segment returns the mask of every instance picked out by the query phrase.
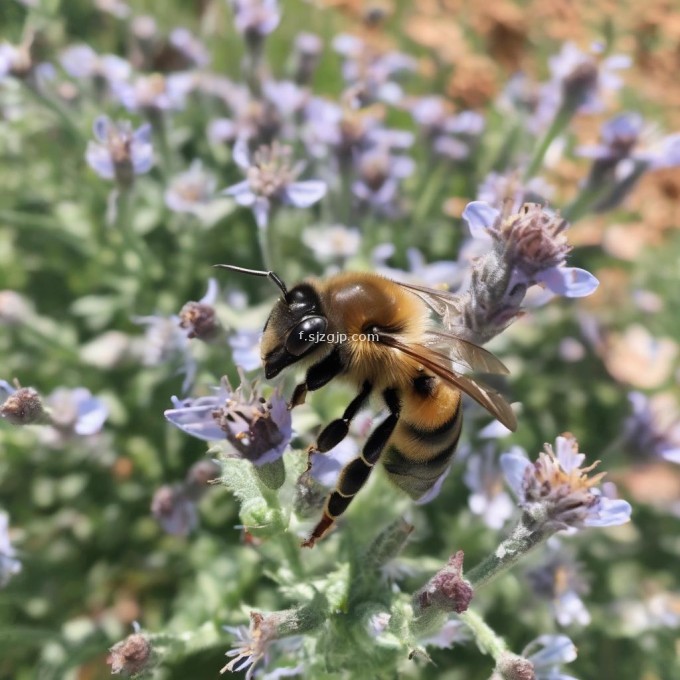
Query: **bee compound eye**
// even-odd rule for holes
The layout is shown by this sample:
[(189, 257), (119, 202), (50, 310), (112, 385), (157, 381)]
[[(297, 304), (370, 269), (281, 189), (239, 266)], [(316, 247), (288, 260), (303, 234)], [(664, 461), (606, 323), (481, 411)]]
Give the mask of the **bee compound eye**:
[(289, 334), (286, 340), (285, 346), (287, 351), (291, 354), (298, 356), (302, 355), (317, 343), (321, 341), (320, 334), (325, 332), (327, 325), (327, 319), (320, 316), (313, 316), (305, 319), (296, 325)]

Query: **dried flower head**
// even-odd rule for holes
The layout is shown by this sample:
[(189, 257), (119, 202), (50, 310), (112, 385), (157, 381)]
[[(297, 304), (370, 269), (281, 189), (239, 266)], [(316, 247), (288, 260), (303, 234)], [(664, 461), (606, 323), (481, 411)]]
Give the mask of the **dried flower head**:
[(494, 678), (499, 677), (499, 680), (536, 680), (537, 677), (532, 662), (525, 658), (505, 651), (498, 660), (496, 668)]
[(630, 520), (631, 506), (625, 501), (606, 498), (596, 486), (606, 473), (600, 473), (590, 477), (589, 473), (598, 465), (599, 460), (587, 467), (581, 467), (586, 455), (578, 452), (578, 443), (572, 435), (567, 433), (556, 438), (555, 450), (549, 443), (533, 464), (521, 453), (515, 451), (501, 455), (501, 463), (507, 479), (521, 506), (536, 522), (553, 531), (570, 528), (582, 528), (590, 526), (611, 526), (624, 523)]
[(0, 405), (0, 416), (13, 425), (27, 425), (47, 422), (47, 415), (44, 409), (39, 393), (33, 388), (12, 387), (8, 382), (3, 380), (0, 384), (0, 399), (4, 392), (6, 396)]
[(142, 672), (147, 669), (152, 655), (152, 646), (147, 637), (139, 633), (134, 633), (124, 640), (117, 643), (110, 649), (110, 653), (107, 659), (107, 664), (111, 665), (111, 674), (117, 674), (122, 673), (129, 676), (132, 676)]

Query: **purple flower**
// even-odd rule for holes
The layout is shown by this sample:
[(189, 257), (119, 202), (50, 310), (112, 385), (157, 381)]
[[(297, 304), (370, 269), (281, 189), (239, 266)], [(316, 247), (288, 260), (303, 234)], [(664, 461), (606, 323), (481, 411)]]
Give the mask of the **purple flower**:
[(110, 82), (118, 82), (127, 80), (131, 74), (132, 68), (128, 61), (114, 54), (99, 55), (87, 44), (69, 46), (60, 56), (60, 62), (65, 71), (71, 76), (78, 79), (93, 78), (100, 78)]
[(0, 511), (0, 588), (5, 587), (12, 577), (19, 573), (22, 568), (22, 564), (16, 557), (16, 553), (10, 541), (9, 530), (9, 518), (6, 512)]
[(434, 647), (440, 649), (450, 649), (454, 644), (469, 641), (470, 637), (468, 629), (462, 621), (455, 619), (448, 619), (442, 626), (438, 632), (418, 640), (420, 644), (426, 647)]
[(187, 332), (188, 339), (196, 338), (205, 342), (210, 342), (220, 335), (221, 326), (216, 316), (214, 305), (217, 298), (218, 290), (217, 280), (210, 278), (208, 282), (208, 290), (202, 299), (198, 301), (190, 301), (184, 304), (179, 314), (179, 326)]
[(272, 206), (277, 204), (305, 208), (310, 206), (322, 199), (327, 190), (326, 183), (318, 180), (296, 181), (303, 168), (298, 164), (291, 165), (292, 148), (274, 143), (270, 146), (261, 146), (254, 154), (251, 160), (245, 139), (239, 139), (234, 148), (234, 160), (247, 176), (246, 180), (226, 189), (222, 193), (232, 196), (239, 205), (252, 208), (258, 227), (266, 228)]
[(204, 209), (213, 197), (217, 185), (217, 181), (214, 175), (204, 170), (201, 160), (194, 160), (188, 170), (173, 178), (164, 195), (166, 205), (174, 212), (195, 214), (200, 217)]
[(248, 40), (260, 40), (274, 31), (280, 22), (281, 16), (278, 0), (230, 0), (234, 14), (234, 23), (236, 30)]
[[(594, 170), (601, 166), (608, 170), (613, 168), (617, 181), (623, 181), (635, 170), (637, 165), (642, 166), (643, 170), (676, 167), (680, 165), (680, 134), (675, 134), (656, 139), (653, 131), (645, 128), (645, 121), (640, 114), (630, 112), (619, 115), (605, 122), (600, 133), (600, 143), (592, 146), (583, 146), (576, 149), (577, 154), (594, 160)], [(641, 146), (642, 141), (648, 142)]]
[(100, 432), (108, 416), (108, 407), (100, 398), (93, 396), (89, 390), (83, 387), (73, 388), (58, 388), (46, 398), (46, 404), (49, 409), (50, 421), (53, 428), (63, 435), (91, 436)]
[(512, 214), (518, 213), (523, 203), (538, 203), (543, 204), (554, 195), (555, 189), (541, 177), (535, 177), (523, 184), (518, 173), (500, 174), (492, 171), (479, 184), (477, 192), (477, 201), (486, 203), (499, 210), (510, 204), (508, 211)]
[(415, 164), (411, 157), (392, 155), (386, 147), (376, 147), (363, 152), (356, 161), (358, 178), (352, 186), (352, 191), (357, 198), (381, 214), (392, 215), (396, 212), (396, 204), (399, 194), (400, 181), (411, 175), (415, 168)]
[(317, 35), (303, 32), (297, 35), (294, 45), (294, 55), (295, 59), (294, 76), (295, 81), (300, 85), (309, 84), (312, 78), (320, 57), (323, 47), (322, 41)]
[(676, 403), (670, 395), (659, 394), (649, 397), (639, 392), (630, 392), (628, 397), (633, 409), (632, 413), (626, 420), (624, 424), (624, 435), (627, 445), (637, 453), (644, 455), (658, 456), (672, 462), (680, 464), (680, 416)]
[(0, 44), (0, 81), (7, 76), (13, 76), (20, 79), (27, 78), (35, 68), (35, 64), (31, 52), (32, 38), (19, 45), (13, 45), (7, 42)]
[(262, 330), (246, 330), (240, 329), (230, 336), (228, 341), (232, 351), (232, 359), (235, 365), (247, 371), (257, 370), (262, 366), (260, 354), (260, 342), (262, 334)]
[(599, 60), (597, 55), (583, 52), (573, 43), (569, 42), (564, 44), (560, 53), (548, 60), (552, 77), (550, 86), (558, 89), (562, 105), (567, 106), (580, 113), (598, 113), (603, 109), (602, 98), (606, 93), (617, 90), (621, 87), (622, 81), (617, 72), (630, 67), (631, 61), (630, 57), (623, 55), (615, 55)]
[(302, 238), (303, 243), (309, 247), (320, 261), (325, 262), (336, 260), (342, 260), (352, 257), (358, 253), (361, 241), (361, 236), (358, 228), (348, 228), (342, 225), (333, 225), (326, 227), (308, 228), (303, 231)]
[(601, 144), (589, 147), (580, 147), (575, 151), (578, 155), (602, 161), (619, 161), (630, 156), (632, 151), (637, 144), (644, 125), (644, 119), (638, 113), (623, 113), (603, 123), (600, 135), (601, 139)]
[(376, 52), (374, 48), (357, 36), (346, 34), (340, 34), (333, 41), (333, 49), (344, 57), (343, 66), (343, 76), (348, 84), (361, 86), (362, 96), (370, 100), (379, 100), (396, 105), (403, 99), (403, 92), (400, 86), (390, 79), (402, 71), (415, 71), (416, 63), (413, 58), (398, 52), (387, 52), (383, 54)]
[(246, 459), (259, 466), (276, 461), (282, 456), (292, 437), (291, 415), (286, 402), (278, 391), (274, 392), (269, 399), (265, 399), (254, 385), (242, 377), (242, 383), (236, 390), (232, 389), (227, 380), (223, 379), (220, 386), (212, 396), (181, 400), (172, 398), (175, 408), (164, 411), (166, 419), (189, 435), (206, 441), (227, 440), (239, 457)]
[(276, 109), (282, 117), (289, 119), (298, 114), (303, 110), (310, 96), (309, 91), (290, 81), (278, 81), (268, 80), (263, 85), (263, 95)]
[(527, 577), (535, 593), (541, 597), (550, 601), (552, 611), (555, 619), (560, 626), (578, 625), (585, 626), (590, 623), (591, 617), (581, 598), (583, 594), (588, 592), (588, 587), (580, 572), (580, 566), (569, 557), (557, 554), (553, 554), (547, 562), (527, 572)]
[(189, 342), (187, 331), (183, 330), (180, 325), (181, 320), (177, 315), (167, 317), (158, 316), (133, 317), (133, 322), (146, 327), (144, 338), (137, 341), (135, 349), (144, 366), (156, 366), (170, 362), (180, 362), (179, 372), (185, 375), (181, 391), (186, 392), (192, 385), (196, 372), (196, 363), (189, 351)]
[(171, 32), (169, 38), (169, 42), (171, 46), (179, 51), (188, 61), (192, 65), (196, 67), (206, 67), (210, 62), (210, 55), (204, 44), (197, 38), (186, 28), (182, 27), (178, 27)]
[(130, 121), (125, 121), (114, 123), (106, 116), (100, 116), (94, 121), (93, 130), (96, 141), (87, 143), (86, 159), (91, 168), (101, 177), (105, 179), (114, 180), (123, 185), (131, 184), (135, 175), (144, 174), (150, 170), (154, 163), (153, 149), (151, 143), (151, 127), (148, 123), (133, 131)]
[(469, 155), (473, 144), (483, 131), (485, 123), (483, 116), (473, 111), (464, 111), (457, 115), (453, 115), (448, 104), (443, 98), (436, 96), (428, 96), (417, 100), (410, 110), (415, 121), (422, 129), (426, 138), (432, 145), (435, 152), (455, 160), (466, 159)]
[(151, 512), (166, 533), (178, 536), (188, 536), (198, 525), (198, 512), (195, 500), (189, 497), (185, 492), (183, 485), (170, 486), (164, 485), (157, 489), (153, 497), (151, 505)]
[(534, 640), (524, 649), (523, 654), (533, 665), (535, 674), (535, 680), (577, 680), (572, 676), (564, 675), (560, 669), (561, 665), (574, 661), (577, 656), (577, 649), (568, 637), (561, 635), (546, 635), (540, 636)]
[(519, 501), (520, 507), (554, 531), (571, 528), (615, 526), (629, 521), (632, 507), (626, 501), (605, 497), (596, 486), (605, 473), (600, 473), (591, 478), (587, 475), (600, 461), (586, 467), (581, 467), (586, 455), (578, 452), (578, 442), (570, 435), (566, 434), (556, 438), (555, 450), (547, 443), (535, 463), (531, 462), (519, 447), (513, 447), (512, 451), (501, 456), (501, 464), (507, 481)]
[(589, 295), (597, 288), (598, 282), (593, 275), (582, 269), (564, 266), (569, 247), (563, 233), (567, 226), (566, 222), (550, 211), (536, 204), (524, 204), (520, 213), (503, 219), (500, 211), (481, 201), (475, 201), (468, 204), (463, 212), (463, 218), (468, 224), (472, 236), (502, 250), (504, 259), (513, 265), (513, 280), (510, 287), (522, 283), (528, 286), (537, 283), (544, 285), (554, 293), (568, 297), (581, 297)]
[(471, 493), (468, 499), (468, 504), (472, 513), (481, 517), (487, 526), (496, 530), (501, 529), (514, 512), (514, 503), (503, 487), (503, 475), (495, 458), (493, 447), (487, 447), (479, 454), (470, 456), (467, 463), (467, 467), (464, 477), (464, 481)]
[(157, 73), (138, 75), (132, 83), (126, 82), (116, 82), (112, 84), (113, 92), (124, 107), (132, 112), (143, 111), (149, 114), (155, 114), (166, 111), (183, 109), (188, 95), (195, 84), (195, 79), (193, 73), (175, 73), (168, 75)]

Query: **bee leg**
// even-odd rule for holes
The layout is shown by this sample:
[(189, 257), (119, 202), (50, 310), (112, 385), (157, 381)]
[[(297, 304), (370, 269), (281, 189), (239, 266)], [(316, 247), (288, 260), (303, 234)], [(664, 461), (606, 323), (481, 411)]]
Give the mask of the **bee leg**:
[(297, 385), (294, 391), (290, 402), (288, 406), (289, 410), (305, 402), (307, 391), (313, 391), (319, 389), (324, 386), (344, 370), (345, 367), (341, 359), (339, 350), (336, 346), (333, 351), (316, 364), (315, 364), (308, 369), (304, 382)]
[(316, 452), (324, 453), (331, 450), (347, 436), (350, 423), (367, 399), (372, 391), (372, 383), (365, 381), (360, 392), (349, 404), (343, 414), (342, 418), (334, 420), (325, 427), (318, 436), (316, 444), (312, 449)]
[(349, 462), (341, 471), (336, 488), (327, 499), (322, 518), (318, 523), (307, 540), (302, 543), (302, 547), (313, 547), (318, 539), (322, 538), (334, 524), (336, 519), (346, 510), (354, 497), (366, 482), (373, 468), (378, 461), (398, 422), (400, 406), (396, 390), (385, 390), (383, 395), (391, 414), (372, 432), (365, 445), (360, 456)]

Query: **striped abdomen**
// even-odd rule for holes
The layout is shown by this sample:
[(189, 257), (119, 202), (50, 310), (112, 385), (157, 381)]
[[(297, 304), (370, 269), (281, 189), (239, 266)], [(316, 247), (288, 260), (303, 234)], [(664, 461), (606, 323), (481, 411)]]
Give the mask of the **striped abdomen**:
[(388, 443), (387, 449), (381, 458), (390, 479), (414, 499), (418, 499), (431, 489), (448, 466), (457, 446), (460, 437), (462, 422), (461, 393), (436, 377), (421, 374), (413, 381), (413, 388), (406, 394), (401, 395), (401, 410), (398, 423)]

